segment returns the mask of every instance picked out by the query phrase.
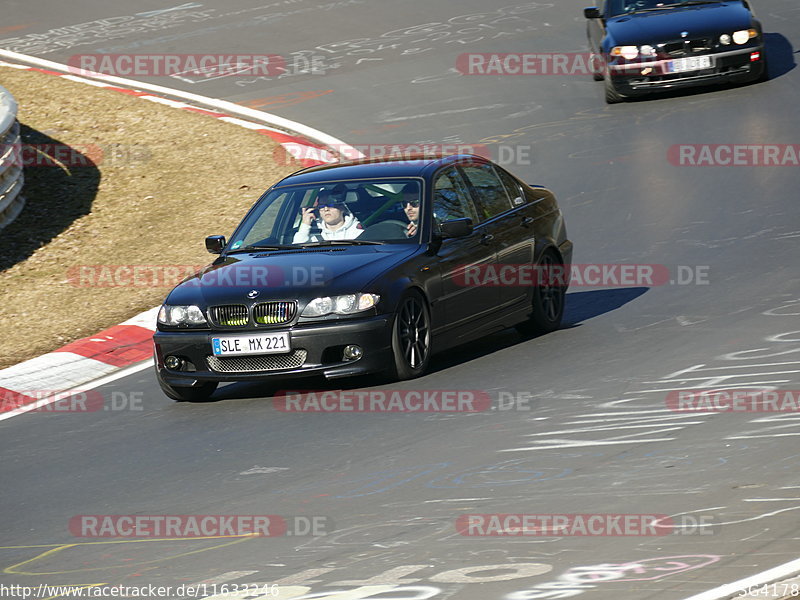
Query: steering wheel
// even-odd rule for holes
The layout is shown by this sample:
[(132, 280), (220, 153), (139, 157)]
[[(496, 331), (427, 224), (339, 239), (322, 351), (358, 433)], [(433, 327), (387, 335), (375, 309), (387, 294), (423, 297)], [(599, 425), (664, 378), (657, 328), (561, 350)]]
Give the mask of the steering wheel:
[(379, 222), (367, 227), (359, 237), (363, 239), (370, 240), (402, 239), (406, 238), (406, 231), (408, 224), (401, 221), (392, 219)]

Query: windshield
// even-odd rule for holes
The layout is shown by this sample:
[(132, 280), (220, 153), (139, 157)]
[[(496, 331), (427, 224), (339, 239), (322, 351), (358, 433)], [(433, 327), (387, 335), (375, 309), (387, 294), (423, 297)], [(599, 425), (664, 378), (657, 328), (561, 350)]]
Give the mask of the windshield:
[(273, 190), (260, 200), (234, 233), (225, 252), (247, 251), (262, 249), (282, 249), (294, 247), (331, 245), (360, 245), (390, 243), (419, 243), (419, 230), (417, 222), (422, 210), (422, 180), (412, 179), (387, 178), (382, 179), (350, 181), (287, 187)]

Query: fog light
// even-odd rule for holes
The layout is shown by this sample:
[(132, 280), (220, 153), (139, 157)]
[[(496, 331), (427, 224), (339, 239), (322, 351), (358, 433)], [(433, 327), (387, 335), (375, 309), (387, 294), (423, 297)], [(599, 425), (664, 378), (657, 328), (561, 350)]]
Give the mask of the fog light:
[(352, 361), (360, 359), (362, 357), (363, 353), (362, 349), (357, 345), (349, 345), (344, 348), (343, 355), (343, 359), (346, 361)]
[(183, 365), (184, 360), (176, 356), (166, 356), (164, 363), (167, 368), (171, 370), (179, 370)]

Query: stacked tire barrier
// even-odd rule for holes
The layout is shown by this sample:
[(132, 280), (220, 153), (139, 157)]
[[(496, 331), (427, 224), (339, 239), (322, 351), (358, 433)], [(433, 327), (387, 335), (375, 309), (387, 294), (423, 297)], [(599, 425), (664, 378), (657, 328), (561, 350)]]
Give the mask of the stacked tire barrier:
[(0, 229), (11, 223), (23, 209), (25, 200), (21, 193), (24, 181), (19, 122), (17, 120), (17, 104), (12, 95), (0, 86)]

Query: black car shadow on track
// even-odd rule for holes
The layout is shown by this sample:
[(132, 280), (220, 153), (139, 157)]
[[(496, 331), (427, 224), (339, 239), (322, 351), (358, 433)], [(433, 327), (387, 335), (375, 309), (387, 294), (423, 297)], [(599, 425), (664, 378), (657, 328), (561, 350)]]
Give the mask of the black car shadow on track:
[[(790, 41), (780, 33), (764, 33), (765, 52), (767, 63), (767, 80), (776, 79), (788, 73), (796, 67), (793, 48)], [(646, 95), (627, 98), (626, 103), (643, 103), (654, 100), (680, 98), (715, 93), (751, 85), (757, 85), (762, 82), (755, 81), (750, 83), (725, 83), (717, 85), (700, 86), (661, 91)]]
[[(293, 389), (298, 391), (305, 390), (316, 390), (320, 391), (366, 389), (387, 385), (387, 379), (378, 375), (368, 375), (332, 381), (328, 381), (323, 378), (310, 378), (293, 382), (262, 383), (246, 382), (232, 384), (219, 388), (207, 402), (241, 399), (273, 397), (278, 392)], [(647, 292), (649, 287), (632, 287), (567, 293), (565, 311), (561, 329), (573, 328), (588, 320), (618, 309)], [(480, 344), (465, 344), (433, 357), (427, 374), (432, 374), (491, 354), (498, 351), (528, 342), (532, 338), (519, 333), (512, 327), (482, 338)]]
[(765, 48), (768, 64), (768, 71), (769, 79), (774, 79), (784, 75), (796, 68), (796, 64), (794, 54), (796, 54), (789, 40), (779, 33), (764, 33)]
[(17, 218), (3, 230), (3, 250), (0, 254), (0, 272), (28, 258), (40, 247), (46, 244), (65, 230), (77, 219), (89, 213), (97, 192), (101, 177), (99, 169), (91, 157), (77, 149), (55, 139), (44, 133), (20, 123), (20, 128), (25, 181), (21, 193), (26, 199), (25, 206)]

